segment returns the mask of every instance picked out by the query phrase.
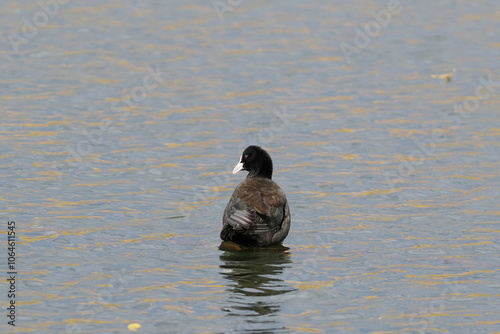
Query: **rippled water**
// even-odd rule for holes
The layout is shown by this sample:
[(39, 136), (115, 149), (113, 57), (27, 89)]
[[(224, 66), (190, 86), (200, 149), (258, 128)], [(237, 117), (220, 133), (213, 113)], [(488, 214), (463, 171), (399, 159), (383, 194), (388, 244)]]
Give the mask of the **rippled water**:
[[(42, 8), (38, 2), (3, 1), (0, 17), (1, 118), (0, 123), (0, 214), (4, 222), (15, 220), (18, 234), (17, 333), (124, 333), (129, 324), (140, 324), (139, 333), (496, 333), (500, 327), (500, 267), (498, 238), (500, 231), (500, 67), (500, 8), (496, 1), (401, 1), (390, 17), (382, 15), (391, 2), (381, 1), (239, 1), (180, 1), (63, 1), (57, 6)], [(243, 174), (229, 174), (247, 144), (263, 145), (275, 160), (275, 179), (287, 194), (292, 214), (292, 228), (283, 248), (252, 252), (219, 250), (219, 234), (224, 206)], [(2, 311), (0, 330), (13, 333)], [(2, 304), (7, 305), (7, 285), (2, 278)], [(450, 80), (429, 76), (454, 73)], [(384, 26), (372, 23), (376, 12)], [(367, 25), (370, 36), (360, 37)]]

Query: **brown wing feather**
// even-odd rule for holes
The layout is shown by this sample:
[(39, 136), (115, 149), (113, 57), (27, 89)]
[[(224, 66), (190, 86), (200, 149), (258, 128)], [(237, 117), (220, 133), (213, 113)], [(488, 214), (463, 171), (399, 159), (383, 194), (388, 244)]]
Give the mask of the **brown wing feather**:
[(235, 190), (235, 194), (237, 194), (240, 199), (253, 206), (258, 213), (268, 216), (272, 214), (272, 210), (283, 205), (284, 203), (285, 196), (281, 189), (276, 183), (271, 180), (263, 178), (254, 178), (252, 179), (248, 179), (241, 183)]

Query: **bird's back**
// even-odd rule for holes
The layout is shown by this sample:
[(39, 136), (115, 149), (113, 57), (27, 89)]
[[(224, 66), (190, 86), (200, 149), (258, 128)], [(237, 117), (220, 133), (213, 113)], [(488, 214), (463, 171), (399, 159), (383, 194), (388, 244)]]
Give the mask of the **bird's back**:
[(284, 240), (288, 233), (290, 226), (290, 214), (286, 197), (284, 193), (278, 185), (270, 179), (259, 177), (249, 178), (238, 185), (226, 207), (223, 217), (223, 228), (221, 232), (221, 237), (223, 240), (230, 241), (245, 245), (264, 246), (279, 243)]

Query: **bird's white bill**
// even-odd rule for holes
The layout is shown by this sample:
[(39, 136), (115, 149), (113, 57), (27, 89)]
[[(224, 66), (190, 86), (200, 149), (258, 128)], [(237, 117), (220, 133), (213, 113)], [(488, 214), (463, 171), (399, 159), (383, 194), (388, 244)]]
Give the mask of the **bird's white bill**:
[(243, 163), (241, 162), (239, 162), (234, 168), (232, 172), (234, 174), (242, 170), (243, 168)]

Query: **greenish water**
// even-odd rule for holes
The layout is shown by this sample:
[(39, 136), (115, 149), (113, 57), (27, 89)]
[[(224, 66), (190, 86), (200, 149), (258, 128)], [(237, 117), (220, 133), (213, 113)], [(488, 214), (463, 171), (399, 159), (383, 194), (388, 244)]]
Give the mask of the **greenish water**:
[[(2, 38), (0, 42), (0, 172), (2, 232), (6, 241), (7, 221), (16, 221), (17, 243), (16, 328), (7, 324), (7, 242), (3, 244), (0, 328), (4, 333), (127, 333), (129, 324), (141, 324), (138, 333), (498, 333), (500, 322), (500, 267), (498, 238), (500, 231), (500, 104), (499, 35), (500, 6), (494, 1), (401, 1), (397, 7), (385, 1), (273, 1), (214, 2), (208, 1), (120, 1), (52, 2), (51, 8), (30, 2), (4, 1), (0, 15)], [(220, 250), (221, 215), (232, 191), (245, 175), (229, 173), (248, 144), (262, 145), (274, 157), (275, 179), (287, 194), (292, 214), (292, 227), (283, 249), (254, 252)], [(451, 81), (437, 76), (452, 72)]]

